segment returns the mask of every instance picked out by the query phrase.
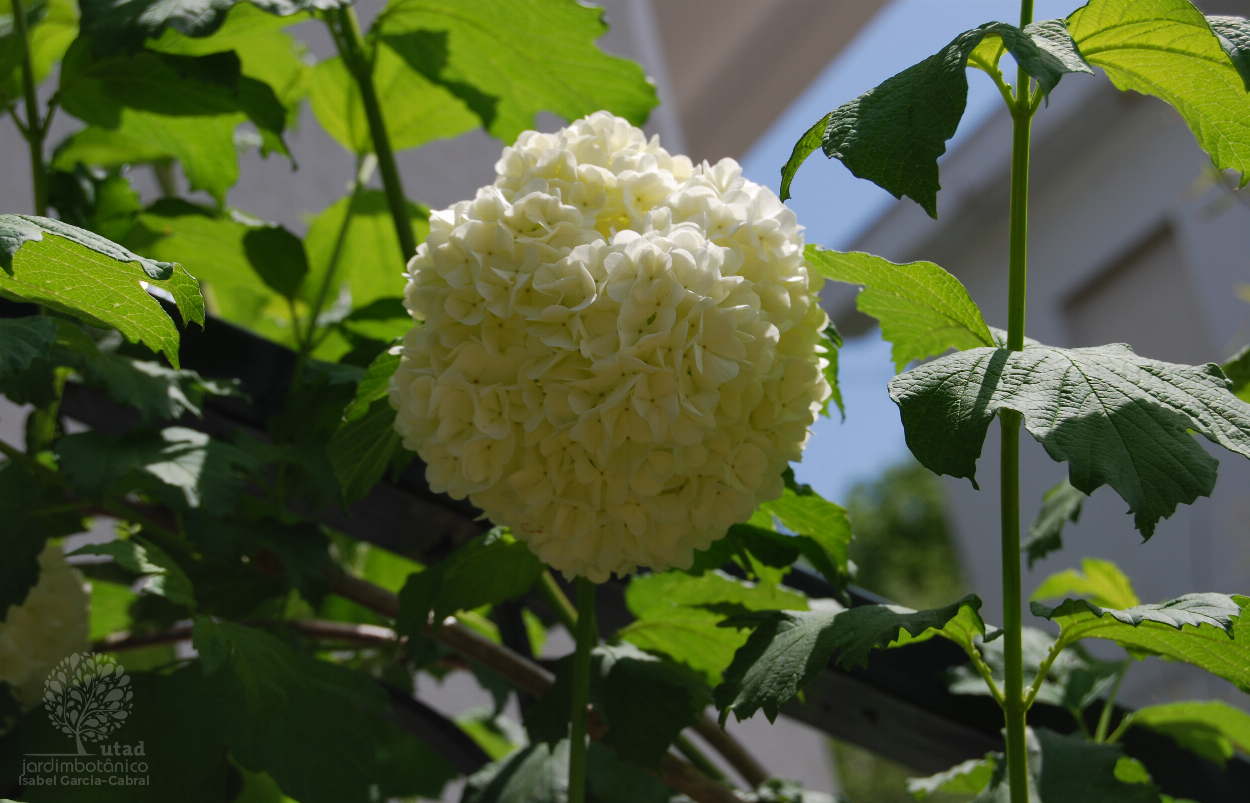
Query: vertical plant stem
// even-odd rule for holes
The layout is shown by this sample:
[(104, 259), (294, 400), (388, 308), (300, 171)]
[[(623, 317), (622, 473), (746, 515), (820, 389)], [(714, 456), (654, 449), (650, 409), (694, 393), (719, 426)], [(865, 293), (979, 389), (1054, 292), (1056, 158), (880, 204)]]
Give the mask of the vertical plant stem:
[(335, 11), (339, 29), (336, 39), (342, 56), (358, 85), (385, 192), (401, 248), (401, 258), (405, 264), (415, 254), (416, 246), (415, 234), (408, 215), (406, 199), (373, 79), (373, 60), (369, 57), (354, 9), (348, 6)]
[(578, 617), (577, 610), (560, 588), (550, 569), (544, 569), (538, 584), (538, 589), (542, 597), (551, 609), (553, 613), (570, 634), (576, 636)]
[(30, 37), (25, 15), (25, 8), (22, 0), (12, 0), (12, 11), (15, 30), (21, 40), (23, 49), (22, 79), (26, 110), (26, 125), (23, 133), (28, 143), (31, 161), (35, 214), (39, 216), (46, 216), (48, 210), (46, 169), (43, 158), (43, 145), (46, 129), (41, 118), (36, 90), (33, 66), (30, 49)]
[[(1003, 702), (1006, 730), (1006, 755), (1012, 803), (1028, 803), (1029, 795), (1026, 743), (1026, 704), (1023, 687), (1019, 472), (1019, 436), (1021, 416), (1017, 411), (1001, 410), (1000, 415), (1001, 437), (1001, 541), (1003, 582), (1005, 675)], [(1009, 286), (1007, 348), (1017, 351), (1023, 350), (1027, 288), (1028, 201), (1029, 155), (1031, 116), (1030, 77), (1022, 68), (1018, 68), (1014, 102), (1011, 110), (1013, 121), (1013, 143), (1010, 200)], [(1032, 22), (1033, 0), (1022, 0), (1020, 27)]]
[(595, 600), (596, 584), (581, 576), (576, 580), (578, 610), (571, 713), (568, 803), (585, 803), (585, 791), (587, 744), (587, 709), (589, 701), (591, 662), (591, 651), (598, 643), (598, 633), (595, 614)]

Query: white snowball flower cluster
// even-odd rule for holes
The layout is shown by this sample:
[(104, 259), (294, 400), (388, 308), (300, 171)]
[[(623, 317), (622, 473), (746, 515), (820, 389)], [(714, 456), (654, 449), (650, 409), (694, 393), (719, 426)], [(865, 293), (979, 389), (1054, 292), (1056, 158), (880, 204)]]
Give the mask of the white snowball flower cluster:
[(404, 445), (422, 455), (431, 487), (477, 504), (496, 524), (508, 525), (547, 565), (597, 582), (644, 567), (689, 567), (694, 555), (783, 491), (781, 471), (800, 457), (811, 425), (831, 391), (822, 373), (820, 335), (829, 320), (815, 298), (822, 281), (803, 261), (803, 237), (794, 215), (769, 189), (745, 180), (733, 159), (695, 167), (685, 156), (672, 156), (626, 121), (601, 111), (554, 134), (525, 132), (496, 164), (497, 180), (474, 198), (430, 216), (431, 233), (408, 266), (407, 306), (420, 323), (407, 335), (389, 392)]
[(20, 703), (28, 709), (42, 701), (46, 676), (65, 656), (89, 650), (90, 599), (81, 574), (66, 562), (60, 546), (49, 543), (39, 557), (40, 573), (37, 584), (31, 589), (22, 605), (9, 607), (6, 618), (0, 624), (0, 681), (8, 682)]

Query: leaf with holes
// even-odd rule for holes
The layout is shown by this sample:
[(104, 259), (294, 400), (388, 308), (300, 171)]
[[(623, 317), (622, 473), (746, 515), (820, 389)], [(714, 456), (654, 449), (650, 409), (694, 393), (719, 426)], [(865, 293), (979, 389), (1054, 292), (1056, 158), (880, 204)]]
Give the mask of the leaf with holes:
[(1217, 365), (1183, 366), (1138, 357), (1124, 344), (1069, 350), (1028, 343), (1023, 351), (978, 348), (940, 358), (894, 378), (889, 384), (891, 398), (900, 406), (909, 448), (923, 465), (936, 473), (974, 479), (976, 465), (990, 421), (1002, 408), (1022, 412), (1025, 427), (1046, 449), (1052, 459), (1069, 462), (1069, 483), (1087, 495), (1108, 483), (1129, 503), (1137, 527), (1148, 539), (1160, 518), (1170, 517), (1178, 505), (1212, 493), (1218, 463), (1188, 434), (1191, 429), (1232, 451), (1250, 457), (1250, 406), (1229, 393), (1229, 382)]
[(142, 342), (154, 351), (162, 351), (176, 368), (178, 364), (179, 333), (173, 321), (147, 291), (149, 287), (164, 290), (172, 296), (185, 323), (204, 323), (204, 304), (195, 279), (178, 264), (146, 259), (93, 233), (49, 218), (20, 215), (0, 215), (0, 295), (19, 301), (41, 304), (101, 327), (117, 329), (132, 342)]

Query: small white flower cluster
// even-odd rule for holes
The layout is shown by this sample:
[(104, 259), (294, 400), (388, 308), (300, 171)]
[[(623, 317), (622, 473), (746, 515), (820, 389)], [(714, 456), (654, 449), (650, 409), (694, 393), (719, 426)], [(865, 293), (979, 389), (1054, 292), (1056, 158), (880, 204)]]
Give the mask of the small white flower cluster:
[(526, 131), (496, 164), (497, 181), (466, 201), (430, 216), (431, 233), (408, 266), (406, 305), (420, 323), (407, 335), (390, 393), (404, 445), (424, 458), (431, 487), (477, 504), (496, 524), (506, 525), (551, 567), (600, 582), (640, 567), (685, 567), (733, 524), (747, 520), (759, 502), (779, 497), (786, 463), (799, 459), (811, 425), (829, 394), (819, 337), (829, 320), (815, 298), (823, 280), (803, 263), (803, 237), (794, 215), (769, 189), (745, 180), (733, 159), (695, 167), (685, 156), (672, 156), (626, 121), (602, 111), (551, 135)]
[(39, 557), (40, 573), (37, 584), (31, 589), (22, 605), (9, 607), (6, 618), (0, 624), (0, 680), (8, 683), (20, 703), (29, 709), (43, 699), (45, 677), (65, 656), (89, 650), (90, 598), (85, 588), (82, 575), (65, 561), (60, 545), (49, 543)]

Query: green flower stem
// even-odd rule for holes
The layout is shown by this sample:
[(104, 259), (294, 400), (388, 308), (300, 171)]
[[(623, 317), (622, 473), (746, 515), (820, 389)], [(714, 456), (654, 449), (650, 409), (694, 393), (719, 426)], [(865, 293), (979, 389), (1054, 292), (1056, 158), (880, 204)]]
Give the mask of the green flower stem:
[(1114, 703), (1119, 689), (1129, 665), (1127, 660), (1121, 667), (1110, 689), (1102, 710), (1093, 741), (1100, 743), (1106, 741), (1112, 712), (1114, 708)]
[[(1001, 436), (1001, 536), (1003, 583), (1005, 675), (1002, 704), (1006, 727), (1006, 756), (1010, 786), (1011, 803), (1029, 803), (1026, 743), (1026, 703), (1023, 686), (1019, 471), (1019, 434), (1022, 416), (1017, 412), (1004, 410), (1000, 414)], [(1018, 68), (1014, 103), (1011, 107), (1013, 122), (1013, 145), (1011, 174), (1008, 323), (1007, 348), (1017, 351), (1023, 350), (1024, 341), (1027, 277), (1028, 185), (1030, 129), (1033, 110), (1030, 96), (1031, 78), (1022, 68)], [(1022, 0), (1020, 24), (1021, 29), (1032, 21), (1033, 0)]]
[(373, 60), (368, 54), (354, 9), (349, 5), (332, 12), (336, 16), (338, 25), (336, 40), (345, 63), (358, 84), (384, 188), (401, 248), (401, 258), (405, 264), (415, 253), (417, 244), (407, 209), (407, 204), (392, 145), (389, 138), (373, 78)]
[(34, 195), (35, 215), (46, 216), (48, 210), (46, 169), (43, 158), (43, 145), (46, 129), (41, 119), (30, 49), (30, 37), (26, 22), (24, 2), (20, 0), (12, 0), (12, 11), (15, 29), (23, 44), (22, 79), (26, 110), (26, 123), (22, 132), (29, 144)]
[(585, 790), (587, 749), (587, 711), (589, 700), (591, 661), (591, 651), (598, 643), (595, 609), (596, 584), (583, 577), (576, 580), (578, 604), (578, 616), (576, 630), (576, 647), (573, 666), (573, 688), (572, 693), (568, 788), (568, 803), (585, 803)]
[(576, 609), (561, 589), (549, 569), (544, 570), (539, 580), (538, 589), (540, 594), (560, 622), (571, 635), (575, 635), (577, 631), (578, 614)]

